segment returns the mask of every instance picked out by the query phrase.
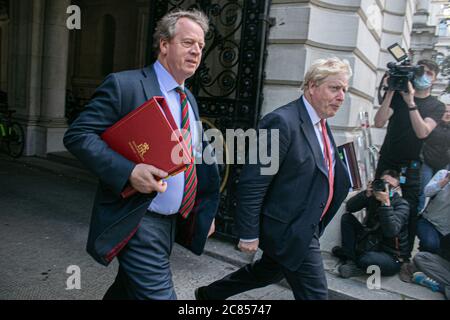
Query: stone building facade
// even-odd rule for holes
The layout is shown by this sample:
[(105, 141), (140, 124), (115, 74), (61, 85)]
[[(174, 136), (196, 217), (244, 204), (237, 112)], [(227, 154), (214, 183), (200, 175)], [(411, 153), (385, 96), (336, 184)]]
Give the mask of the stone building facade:
[[(149, 0), (122, 1), (90, 0), (17, 0), (2, 2), (2, 7), (6, 6), (8, 12), (0, 17), (0, 89), (7, 92), (10, 107), (17, 110), (17, 117), (26, 128), (27, 138), (26, 155), (42, 155), (63, 150), (62, 137), (67, 127), (65, 104), (68, 91), (81, 99), (87, 99), (106, 74), (112, 71), (141, 67), (145, 63), (146, 43), (148, 38)], [(371, 118), (378, 104), (375, 100), (377, 85), (386, 68), (386, 63), (393, 60), (385, 48), (396, 41), (406, 48), (410, 48), (413, 17), (417, 5), (425, 1), (405, 0), (271, 0), (270, 16), (275, 18), (275, 22), (269, 33), (267, 62), (265, 67), (264, 98), (261, 111), (262, 115), (287, 102), (298, 97), (306, 66), (318, 57), (337, 56), (349, 60), (354, 72), (345, 106), (331, 122), (339, 144), (356, 138), (360, 133), (359, 112), (367, 111)], [(68, 30), (66, 26), (67, 8), (76, 3), (81, 9), (82, 30)], [(374, 131), (375, 143), (380, 143), (384, 131)]]

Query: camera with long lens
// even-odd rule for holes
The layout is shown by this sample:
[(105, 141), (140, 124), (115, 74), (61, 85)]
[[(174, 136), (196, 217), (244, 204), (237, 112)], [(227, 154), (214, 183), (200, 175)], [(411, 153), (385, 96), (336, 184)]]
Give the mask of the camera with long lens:
[(397, 43), (396, 43), (387, 48), (388, 50), (395, 59), (396, 59), (397, 63), (393, 62), (389, 62), (387, 65), (389, 78), (388, 81), (388, 90), (408, 92), (408, 82), (411, 81), (411, 82), (417, 77), (421, 77), (424, 73), (424, 67), (419, 65), (412, 65), (405, 50)]
[(375, 179), (372, 183), (372, 188), (374, 192), (385, 192), (386, 190), (386, 181), (382, 179)]

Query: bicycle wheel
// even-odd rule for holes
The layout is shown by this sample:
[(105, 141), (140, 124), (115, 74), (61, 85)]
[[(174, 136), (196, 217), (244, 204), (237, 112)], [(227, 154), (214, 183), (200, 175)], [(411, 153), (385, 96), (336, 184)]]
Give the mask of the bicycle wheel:
[(21, 156), (23, 152), (25, 144), (25, 137), (23, 129), (20, 124), (16, 122), (12, 122), (10, 126), (8, 127), (8, 131), (7, 135), (6, 142), (7, 151), (10, 156), (14, 158), (17, 158)]

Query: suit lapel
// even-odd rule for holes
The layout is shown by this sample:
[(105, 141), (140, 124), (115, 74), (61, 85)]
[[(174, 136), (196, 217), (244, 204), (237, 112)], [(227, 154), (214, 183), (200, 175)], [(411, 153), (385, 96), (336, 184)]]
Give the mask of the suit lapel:
[(199, 111), (198, 110), (198, 106), (196, 102), (196, 100), (191, 92), (186, 88), (187, 97), (190, 104), (194, 112), (196, 120), (199, 121), (200, 121)]
[(318, 141), (317, 142), (317, 137), (312, 123), (303, 101), (302, 97), (300, 97), (298, 105), (299, 115), (300, 113), (301, 128), (309, 144), (314, 156), (316, 165), (322, 173), (326, 176), (328, 176), (328, 171), (325, 166), (325, 162), (322, 151), (320, 149), (320, 145)]
[(160, 89), (158, 80), (157, 79), (156, 74), (153, 68), (153, 65), (144, 68), (143, 71), (145, 78), (141, 80), (141, 83), (143, 87), (147, 100), (153, 97), (154, 96), (163, 96), (163, 95)]
[(326, 125), (328, 136), (333, 147), (335, 154), (336, 162), (337, 162), (339, 154), (338, 151), (334, 138), (331, 132), (331, 130), (328, 124), (328, 122), (326, 122)]

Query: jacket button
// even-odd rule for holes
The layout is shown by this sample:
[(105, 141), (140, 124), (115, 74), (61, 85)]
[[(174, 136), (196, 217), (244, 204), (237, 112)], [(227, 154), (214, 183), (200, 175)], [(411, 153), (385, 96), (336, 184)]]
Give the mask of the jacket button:
[(323, 201), (320, 205), (321, 210), (322, 209), (325, 208), (325, 204)]

